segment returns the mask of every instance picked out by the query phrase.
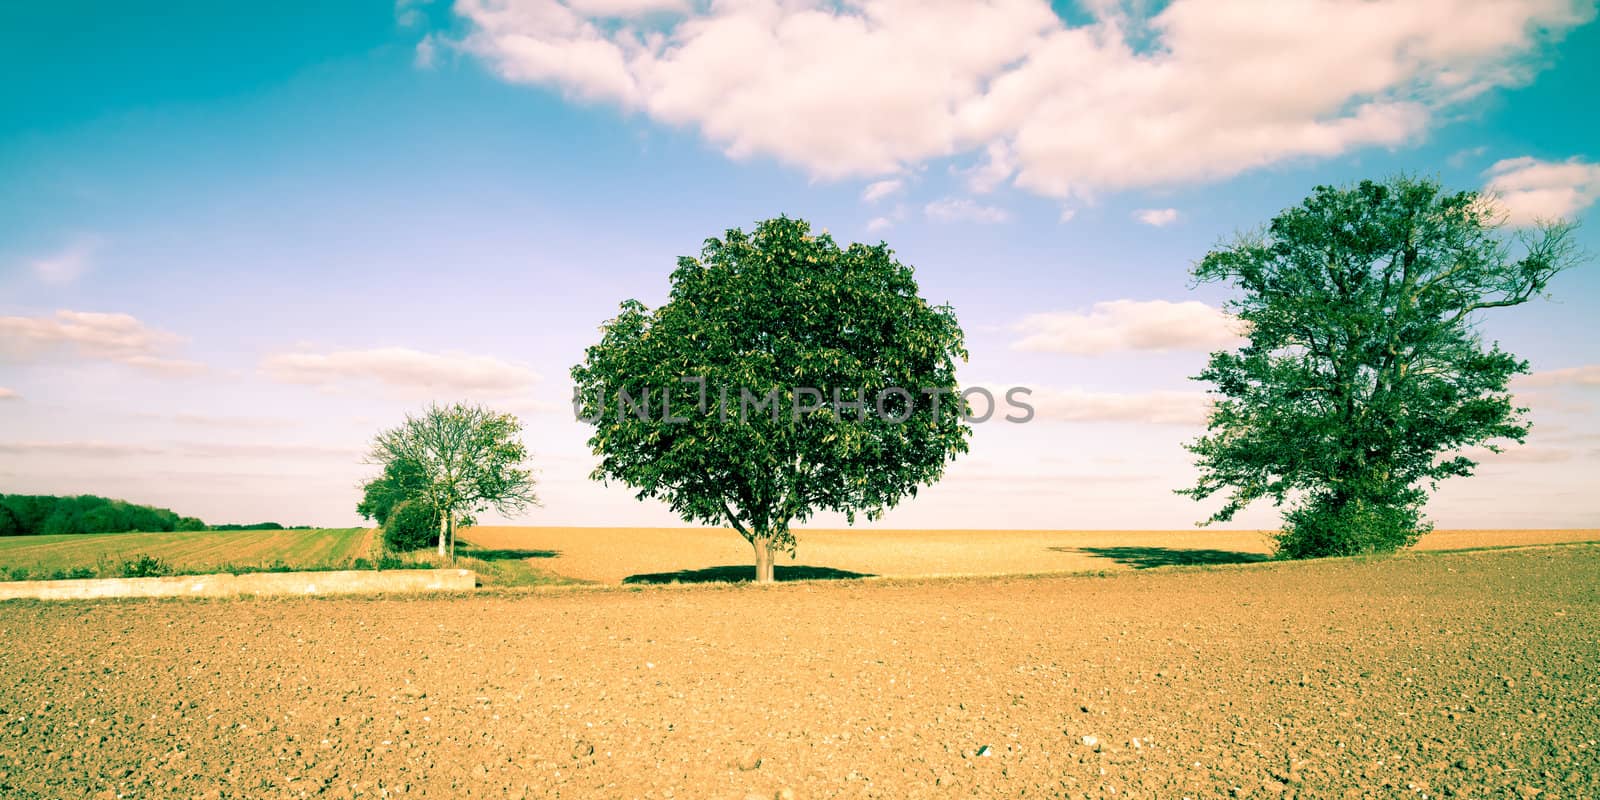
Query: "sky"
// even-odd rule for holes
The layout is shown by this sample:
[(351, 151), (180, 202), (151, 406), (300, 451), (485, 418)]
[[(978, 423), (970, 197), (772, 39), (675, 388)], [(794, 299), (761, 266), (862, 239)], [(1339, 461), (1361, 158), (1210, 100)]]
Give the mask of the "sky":
[[(943, 480), (874, 524), (892, 528), (1182, 529), (1216, 509), (1173, 493), (1196, 477), (1185, 443), (1202, 433), (1206, 388), (1193, 380), (1210, 350), (1233, 345), (1225, 286), (1192, 284), (1192, 263), (1236, 233), (1255, 229), (1318, 186), (1409, 173), (1495, 194), (1512, 230), (1540, 219), (1577, 219), (1582, 247), (1600, 254), (1600, 120), (1591, 85), (1600, 68), (1595, 5), (1559, 0), (1045, 2), (572, 0), (274, 3), (269, 10), (200, 2), (67, 2), (0, 7), (0, 310), (0, 492), (111, 495), (221, 522), (353, 525), (370, 438), (433, 400), (482, 402), (522, 418), (544, 505), (510, 521), (535, 525), (681, 525), (665, 507), (591, 480), (588, 429), (571, 415), (569, 371), (624, 299), (661, 303), (674, 262), (726, 230), (787, 213), (845, 241), (888, 242), (931, 301), (952, 303), (968, 337), (963, 383), (1031, 387), (1040, 415), (1028, 424), (984, 423)], [(1600, 262), (1557, 277), (1547, 299), (1483, 316), (1480, 332), (1533, 365), (1513, 386), (1536, 426), (1526, 445), (1484, 458), (1476, 476), (1445, 482), (1427, 509), (1440, 528), (1599, 527)], [(1234, 527), (1273, 527), (1277, 511), (1267, 504), (1240, 515)]]

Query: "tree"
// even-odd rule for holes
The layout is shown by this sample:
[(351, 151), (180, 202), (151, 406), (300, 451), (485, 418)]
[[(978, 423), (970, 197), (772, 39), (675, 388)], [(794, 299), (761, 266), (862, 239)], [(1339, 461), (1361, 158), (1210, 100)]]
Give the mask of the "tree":
[(522, 466), (529, 457), (520, 437), (521, 425), (515, 416), (494, 412), (480, 406), (456, 405), (442, 407), (434, 404), (419, 416), (408, 415), (403, 425), (380, 433), (373, 442), (368, 461), (383, 466), (386, 474), (393, 470), (401, 472), (413, 468), (398, 462), (408, 462), (422, 472), (423, 480), (417, 498), (426, 502), (439, 516), (438, 555), (454, 558), (456, 525), (463, 516), (493, 509), (504, 514), (517, 513), (538, 502), (533, 474)]
[(422, 499), (406, 499), (393, 506), (386, 514), (386, 522), (382, 525), (383, 541), (387, 549), (394, 552), (404, 552), (425, 549), (432, 543), (433, 533), (438, 530), (439, 512)]
[(813, 237), (806, 222), (781, 217), (760, 223), (750, 235), (736, 229), (706, 241), (700, 258), (679, 258), (668, 302), (653, 310), (629, 299), (573, 371), (575, 410), (596, 428), (589, 444), (600, 461), (591, 478), (630, 485), (639, 499), (658, 498), (688, 522), (730, 526), (753, 546), (757, 581), (773, 581), (775, 550), (796, 551), (791, 526), (824, 509), (872, 518), (941, 476), (948, 461), (966, 449), (969, 432), (955, 378), (955, 361), (966, 357), (960, 328), (950, 306), (933, 306), (921, 297), (911, 268), (896, 261), (886, 244), (839, 246), (825, 233)]
[(23, 535), (29, 533), (16, 513), (6, 504), (0, 502), (0, 537)]
[(385, 526), (392, 511), (400, 503), (423, 496), (428, 483), (426, 475), (421, 465), (411, 459), (397, 458), (385, 463), (381, 474), (363, 486), (363, 497), (356, 510), (365, 518), (374, 520), (380, 528)]
[(1249, 342), (1237, 351), (1214, 352), (1198, 379), (1215, 384), (1208, 433), (1189, 445), (1202, 473), (1195, 487), (1179, 491), (1199, 499), (1230, 490), (1227, 502), (1209, 521), (1225, 521), (1259, 498), (1291, 506), (1276, 540), (1279, 556), (1297, 558), (1388, 551), (1410, 545), (1430, 528), (1420, 511), (1429, 491), (1445, 478), (1471, 475), (1476, 463), (1461, 451), (1475, 445), (1499, 453), (1502, 441), (1523, 442), (1529, 426), (1507, 389), (1510, 377), (1527, 371), (1527, 364), (1493, 344), (1485, 347), (1475, 327), (1482, 311), (1522, 304), (1542, 293), (1552, 277), (1578, 260), (1569, 224), (1551, 222), (1509, 238), (1497, 232), (1504, 220), (1491, 200), (1473, 192), (1446, 193), (1436, 182), (1402, 177), (1383, 183), (1365, 181), (1352, 188), (1318, 187), (1302, 204), (1276, 215), (1264, 233), (1250, 234), (1204, 256), (1193, 272), (1199, 282), (1229, 281), (1244, 293), (1226, 306), (1246, 327)]

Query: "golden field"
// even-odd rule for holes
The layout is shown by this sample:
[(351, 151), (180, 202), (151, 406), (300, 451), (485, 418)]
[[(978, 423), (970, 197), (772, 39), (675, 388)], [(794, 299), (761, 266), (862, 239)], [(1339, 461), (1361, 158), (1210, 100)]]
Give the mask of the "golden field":
[[(1267, 532), (1246, 530), (1135, 531), (862, 530), (812, 529), (797, 531), (797, 558), (778, 557), (779, 577), (922, 576), (1112, 571), (1181, 564), (1217, 564), (1264, 560), (1272, 545)], [(737, 576), (736, 570), (752, 564), (752, 548), (732, 530), (712, 528), (617, 528), (484, 526), (462, 530), (461, 538), (478, 548), (499, 551), (508, 556), (524, 556), (544, 570), (574, 579), (610, 583), (651, 576), (650, 581), (702, 580)], [(1600, 541), (1600, 530), (1440, 530), (1427, 535), (1416, 548), (1422, 550), (1452, 550)]]

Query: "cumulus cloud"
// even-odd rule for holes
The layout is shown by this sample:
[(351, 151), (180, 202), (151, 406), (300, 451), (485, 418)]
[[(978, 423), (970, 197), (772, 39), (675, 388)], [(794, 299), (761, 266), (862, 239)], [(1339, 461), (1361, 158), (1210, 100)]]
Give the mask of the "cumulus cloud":
[(900, 192), (904, 186), (903, 181), (899, 179), (887, 179), (870, 183), (864, 190), (861, 196), (862, 201), (866, 203), (874, 203), (884, 198)]
[(466, 31), (455, 45), (483, 60), (503, 80), (553, 87), (576, 99), (611, 104), (670, 125), (693, 127), (732, 157), (769, 156), (823, 178), (889, 175), (926, 160), (956, 156), (985, 165), (973, 177), (976, 189), (1003, 181), (1049, 196), (1083, 196), (1102, 190), (1219, 178), (1286, 159), (1328, 157), (1366, 146), (1391, 146), (1416, 139), (1440, 112), (1495, 87), (1520, 84), (1531, 77), (1545, 43), (1593, 17), (1593, 6), (1574, 0), (1417, 0), (1401, 3), (1175, 0), (1165, 4), (1087, 3), (1081, 23), (1069, 24), (1043, 0), (856, 0), (835, 4), (765, 0), (696, 4), (659, 0), (461, 0), (453, 6)]
[(1009, 213), (1002, 208), (981, 204), (967, 198), (947, 198), (928, 203), (923, 210), (929, 219), (941, 222), (974, 222), (988, 224), (1006, 222), (1009, 218)]
[(262, 362), (261, 369), (268, 377), (281, 382), (312, 385), (329, 386), (351, 382), (369, 382), (404, 390), (442, 391), (463, 394), (513, 394), (527, 390), (540, 377), (528, 367), (489, 356), (454, 353), (432, 353), (398, 347), (359, 350), (341, 350), (322, 353), (304, 352), (271, 355)]
[(204, 372), (204, 366), (196, 362), (174, 358), (169, 355), (183, 340), (175, 334), (151, 328), (133, 316), (121, 313), (102, 313), (62, 310), (51, 316), (26, 317), (18, 316), (0, 317), (0, 361), (16, 363), (36, 363), (54, 360), (109, 361), (161, 374), (184, 375)]
[(1540, 221), (1570, 218), (1592, 205), (1600, 195), (1600, 164), (1587, 163), (1578, 157), (1561, 162), (1545, 161), (1525, 156), (1498, 161), (1486, 171), (1485, 192), (1494, 196), (1498, 205), (1507, 214), (1507, 223), (1517, 226), (1530, 225)]
[(1567, 386), (1600, 386), (1600, 365), (1581, 366), (1536, 372), (1519, 378), (1517, 382), (1521, 385), (1532, 387), (1546, 386), (1550, 387)]
[(1241, 333), (1240, 322), (1214, 307), (1197, 301), (1173, 302), (1161, 300), (1141, 301), (1123, 299), (1096, 303), (1087, 311), (1052, 312), (1028, 315), (1012, 329), (1022, 337), (1011, 345), (1015, 350), (1083, 355), (1098, 355), (1115, 352), (1140, 351), (1212, 350), (1237, 345)]
[(989, 143), (985, 149), (985, 160), (980, 164), (965, 171), (965, 177), (969, 189), (975, 193), (984, 194), (991, 192), (1011, 178), (1015, 173), (1017, 168), (1014, 155), (1004, 140), (996, 140)]
[(1099, 392), (1076, 389), (1036, 389), (1029, 400), (1034, 406), (1040, 419), (1068, 422), (1116, 422), (1187, 425), (1203, 425), (1211, 400), (1204, 392), (1172, 391), (1158, 391), (1131, 393)]
[(1144, 224), (1156, 227), (1162, 227), (1172, 223), (1178, 219), (1179, 213), (1176, 209), (1170, 208), (1162, 209), (1144, 209), (1136, 211), (1133, 216), (1138, 221)]

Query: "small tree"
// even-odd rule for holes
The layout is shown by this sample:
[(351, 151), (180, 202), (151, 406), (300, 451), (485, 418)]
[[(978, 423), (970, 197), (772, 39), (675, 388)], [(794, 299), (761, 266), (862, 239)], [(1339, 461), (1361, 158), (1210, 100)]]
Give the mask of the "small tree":
[(956, 391), (955, 361), (966, 357), (956, 316), (948, 306), (932, 306), (920, 296), (911, 268), (896, 261), (887, 246), (854, 244), (842, 249), (826, 234), (813, 236), (804, 221), (779, 218), (760, 223), (751, 235), (736, 229), (706, 242), (700, 258), (679, 258), (668, 303), (653, 310), (629, 299), (573, 372), (576, 410), (596, 427), (589, 444), (601, 461), (592, 478), (619, 481), (636, 489), (638, 498), (660, 498), (686, 521), (730, 526), (753, 546), (757, 581), (774, 580), (774, 550), (795, 551), (790, 525), (824, 509), (871, 518), (939, 478), (970, 435)]
[(428, 478), (421, 465), (411, 459), (396, 458), (385, 463), (381, 474), (363, 485), (363, 497), (356, 509), (364, 518), (371, 519), (380, 527), (384, 527), (394, 508), (403, 502), (423, 497), (428, 485)]
[(494, 412), (482, 407), (458, 404), (447, 407), (432, 405), (420, 416), (408, 415), (403, 425), (381, 433), (373, 441), (368, 462), (383, 465), (386, 474), (418, 469), (423, 477), (417, 496), (438, 514), (438, 555), (454, 558), (456, 524), (462, 517), (492, 509), (504, 514), (517, 513), (538, 503), (533, 475), (523, 466), (529, 456), (520, 438), (521, 424), (513, 415)]
[(1552, 277), (1577, 261), (1569, 224), (1549, 223), (1520, 236), (1519, 258), (1497, 230), (1504, 220), (1489, 200), (1473, 192), (1446, 193), (1433, 181), (1399, 178), (1384, 183), (1364, 182), (1353, 188), (1318, 187), (1301, 205), (1277, 215), (1264, 234), (1247, 235), (1206, 255), (1193, 272), (1199, 281), (1230, 281), (1244, 293), (1227, 306), (1247, 327), (1249, 342), (1237, 351), (1214, 352), (1199, 379), (1213, 383), (1216, 396), (1207, 434), (1188, 446), (1202, 472), (1196, 487), (1180, 491), (1200, 500), (1228, 489), (1228, 501), (1209, 521), (1226, 521), (1257, 498), (1292, 504), (1276, 542), (1280, 556), (1295, 558), (1387, 551), (1410, 545), (1431, 527), (1420, 516), (1428, 490), (1447, 477), (1471, 475), (1476, 463), (1460, 451), (1476, 444), (1498, 453), (1497, 440), (1523, 441), (1529, 427), (1507, 389), (1510, 377), (1527, 371), (1527, 364), (1493, 345), (1485, 347), (1474, 326), (1480, 311), (1523, 304), (1543, 291)]

